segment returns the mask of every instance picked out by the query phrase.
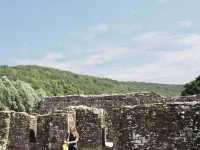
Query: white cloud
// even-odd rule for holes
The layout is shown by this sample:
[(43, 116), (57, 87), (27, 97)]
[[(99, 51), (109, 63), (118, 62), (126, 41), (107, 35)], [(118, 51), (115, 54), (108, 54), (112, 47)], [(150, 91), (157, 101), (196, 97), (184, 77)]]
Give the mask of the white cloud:
[(99, 32), (107, 32), (109, 30), (109, 26), (108, 25), (104, 23), (99, 23), (101, 24), (98, 24), (94, 26), (92, 26), (88, 28), (90, 31)]
[(93, 67), (98, 65), (102, 65), (119, 59), (122, 57), (127, 55), (127, 54), (132, 50), (126, 47), (117, 47), (119, 48), (111, 47), (104, 47), (100, 48), (101, 47), (98, 48), (90, 49), (83, 53), (74, 57), (75, 58), (67, 57), (68, 55), (64, 53), (55, 53), (50, 52), (41, 58), (35, 59), (14, 59), (11, 61), (17, 64), (32, 64), (44, 66), (56, 67), (56, 68), (68, 70), (80, 73), (88, 73), (86, 72), (85, 72), (88, 68)]
[(200, 74), (200, 68), (199, 70), (200, 62), (200, 34), (186, 34), (163, 32), (145, 32), (134, 36), (128, 46), (133, 45), (133, 47), (131, 48), (127, 46), (119, 46), (119, 44), (115, 43), (114, 46), (96, 46), (98, 47), (86, 50), (76, 56), (70, 57), (65, 53), (47, 53), (44, 57), (36, 59), (18, 60), (14, 60), (18, 64), (33, 64), (45, 66), (49, 66), (72, 71), (74, 72), (94, 75), (108, 77), (115, 79), (121, 80), (142, 81), (150, 82), (171, 83), (184, 83), (194, 79), (194, 78)]
[(125, 24), (110, 24), (100, 23), (93, 26), (89, 26), (87, 30), (83, 33), (82, 38), (82, 39), (86, 41), (90, 41), (98, 38), (98, 35), (101, 39), (102, 35), (103, 35), (107, 37), (112, 37), (112, 35), (116, 35), (120, 36), (125, 35), (129, 35), (133, 33), (139, 32), (141, 31), (143, 27), (139, 24), (133, 24), (129, 25)]
[(88, 54), (87, 54), (84, 62), (83, 63), (87, 66), (94, 65), (98, 65), (111, 62), (114, 60), (120, 59), (122, 57), (128, 54), (131, 50), (130, 48), (126, 47), (117, 47), (119, 48), (113, 47), (105, 47), (101, 48), (91, 49)]
[[(143, 54), (147, 53), (152, 53), (151, 56), (157, 56), (154, 60), (149, 63), (138, 65), (129, 65), (125, 68), (117, 70), (106, 76), (108, 76), (120, 80), (126, 80), (154, 82), (169, 83), (184, 83), (194, 79), (194, 78), (200, 74), (200, 68), (199, 70), (200, 62), (200, 35), (196, 34), (179, 34), (155, 32), (151, 32), (149, 33), (143, 33), (135, 37), (134, 38), (134, 43), (137, 43), (136, 48)], [(166, 50), (171, 47), (173, 50)], [(167, 47), (166, 49), (162, 47)], [(139, 41), (139, 44), (137, 42)], [(173, 44), (176, 43), (176, 45)]]
[(140, 33), (139, 35), (135, 35), (132, 39), (133, 43), (138, 47), (136, 48), (145, 49), (153, 49), (157, 50), (167, 49), (171, 48), (177, 45), (176, 42), (176, 40), (180, 35), (168, 33), (169, 32), (146, 32), (144, 33)]
[(107, 24), (103, 23), (99, 23), (99, 24), (93, 26), (89, 26), (87, 31), (88, 32), (84, 34), (83, 40), (88, 41), (90, 41), (96, 38), (98, 34), (103, 33), (105, 33), (109, 31), (110, 29), (110, 28)]
[(43, 59), (43, 60), (48, 61), (55, 61), (59, 60), (64, 59), (64, 57), (61, 53), (57, 53), (53, 52), (55, 53), (48, 53)]
[(190, 28), (193, 24), (191, 21), (187, 20), (180, 20), (182, 21), (178, 21), (177, 24), (179, 27), (186, 28)]
[(64, 62), (68, 59), (61, 53), (49, 52), (48, 54), (41, 58), (31, 59), (13, 59), (10, 61), (17, 63), (15, 64), (24, 65), (38, 65), (43, 66), (54, 67), (62, 69), (65, 69), (68, 64), (62, 63)]

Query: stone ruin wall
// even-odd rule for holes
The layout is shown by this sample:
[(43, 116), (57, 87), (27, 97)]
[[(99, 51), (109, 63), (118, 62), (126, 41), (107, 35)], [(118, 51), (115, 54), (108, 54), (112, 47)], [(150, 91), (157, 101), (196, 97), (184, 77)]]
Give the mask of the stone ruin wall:
[(6, 112), (5, 112), (0, 112), (0, 150), (23, 150), (27, 149), (29, 145), (29, 130), (33, 127), (32, 124), (33, 121), (35, 117), (27, 114), (27, 113)]
[(79, 130), (81, 136), (80, 137), (79, 146), (84, 150), (103, 150), (102, 135), (102, 123), (103, 125), (102, 115), (103, 109), (98, 109), (82, 106), (74, 107), (69, 107), (63, 111), (59, 111), (47, 114), (41, 114), (30, 115), (26, 113), (12, 112), (0, 112), (0, 150), (48, 150), (46, 149), (53, 150), (61, 150), (63, 142), (64, 136), (64, 132), (67, 131), (69, 126), (71, 127), (76, 126)]
[[(57, 150), (61, 149), (64, 131), (70, 126), (76, 126), (80, 134), (79, 146), (79, 150), (162, 150), (196, 150), (200, 149), (200, 95), (184, 97), (170, 98), (162, 97), (154, 93), (134, 93), (136, 94), (101, 96), (78, 96), (52, 97), (48, 98), (34, 110), (39, 114), (29, 115), (25, 113), (7, 112), (0, 112), (0, 150), (14, 150), (14, 146), (16, 150), (47, 150), (45, 149)], [(113, 148), (106, 147), (106, 144), (113, 142)], [(34, 134), (34, 138), (30, 136), (30, 129)]]
[(112, 114), (111, 118), (112, 120), (114, 133), (113, 135), (115, 139), (113, 140), (114, 144), (114, 147), (118, 150), (122, 149), (127, 150), (125, 149), (136, 150), (134, 149), (141, 150), (139, 149), (146, 150), (196, 150), (200, 149), (200, 105), (198, 104), (194, 105), (182, 103), (183, 104), (163, 104), (136, 106), (125, 106), (120, 108), (116, 108), (112, 110)]
[(103, 95), (83, 96), (85, 95), (79, 96), (72, 96), (54, 97), (50, 97), (46, 98), (44, 102), (42, 102), (39, 106), (35, 108), (35, 112), (40, 113), (38, 114), (43, 114), (57, 110), (62, 110), (70, 106), (75, 106), (84, 105), (89, 107), (100, 108), (109, 108), (116, 107), (137, 105), (144, 104), (159, 103), (163, 103), (172, 100), (165, 97), (163, 97), (157, 94), (152, 92), (153, 93), (137, 93), (118, 95)]

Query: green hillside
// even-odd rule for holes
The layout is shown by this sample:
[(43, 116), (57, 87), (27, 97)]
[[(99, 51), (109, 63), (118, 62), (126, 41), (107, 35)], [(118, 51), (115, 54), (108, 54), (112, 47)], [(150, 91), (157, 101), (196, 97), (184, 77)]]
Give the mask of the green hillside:
[(48, 96), (58, 95), (75, 94), (91, 94), (114, 93), (124, 93), (131, 92), (148, 91), (152, 91), (160, 94), (164, 96), (177, 96), (181, 93), (183, 86), (181, 85), (156, 84), (152, 83), (136, 82), (123, 82), (109, 79), (105, 78), (100, 78), (91, 76), (74, 74), (74, 73), (68, 71), (64, 71), (52, 68), (43, 67), (37, 66), (17, 66), (13, 67), (7, 66), (0, 66), (0, 77), (7, 76), (9, 80), (15, 81), (18, 80), (24, 81), (30, 84), (35, 90), (40, 89), (44, 90)]

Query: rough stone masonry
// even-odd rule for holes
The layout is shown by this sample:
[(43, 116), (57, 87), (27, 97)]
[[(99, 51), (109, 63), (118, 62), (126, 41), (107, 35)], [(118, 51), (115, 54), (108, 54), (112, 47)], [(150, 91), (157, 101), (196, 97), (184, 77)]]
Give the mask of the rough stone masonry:
[(185, 97), (176, 97), (172, 98), (168, 97), (163, 97), (154, 93), (130, 93), (132, 94), (116, 95), (107, 95), (85, 96), (75, 95), (77, 96), (51, 97), (47, 98), (35, 108), (33, 113), (29, 114), (21, 112), (4, 111), (0, 113), (0, 150), (62, 150), (63, 137), (64, 133), (71, 127), (75, 127), (79, 130), (80, 138), (78, 144), (80, 150), (196, 150), (200, 149), (200, 95), (189, 96)]

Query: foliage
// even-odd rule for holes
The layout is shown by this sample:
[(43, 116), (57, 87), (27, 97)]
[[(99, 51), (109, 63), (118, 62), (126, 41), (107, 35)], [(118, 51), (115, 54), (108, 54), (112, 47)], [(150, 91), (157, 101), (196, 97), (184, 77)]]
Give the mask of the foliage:
[(4, 104), (2, 104), (0, 100), (0, 111), (4, 111), (8, 109), (7, 108)]
[(0, 110), (5, 110), (10, 109), (8, 110), (23, 111), (30, 112), (32, 107), (38, 102), (41, 101), (42, 97), (42, 95), (40, 95), (27, 83), (23, 81), (18, 80), (14, 81), (10, 80), (5, 76), (4, 76), (0, 78)]
[(193, 81), (191, 81), (191, 82), (184, 85), (184, 89), (181, 94), (182, 95), (184, 96), (189, 95), (200, 94), (200, 76), (198, 77)]
[(159, 84), (139, 82), (125, 82), (117, 81), (105, 78), (100, 78), (91, 76), (75, 74), (68, 71), (63, 71), (51, 68), (35, 66), (17, 66), (13, 67), (5, 66), (0, 66), (0, 76), (7, 76), (11, 80), (15, 80), (13, 81), (19, 80), (24, 81), (30, 84), (36, 90), (42, 89), (46, 92), (47, 96), (55, 96), (73, 94), (87, 94), (118, 93), (136, 92), (145, 91), (152, 91), (160, 94), (164, 96), (176, 96), (180, 95), (182, 89), (182, 85), (177, 85)]

